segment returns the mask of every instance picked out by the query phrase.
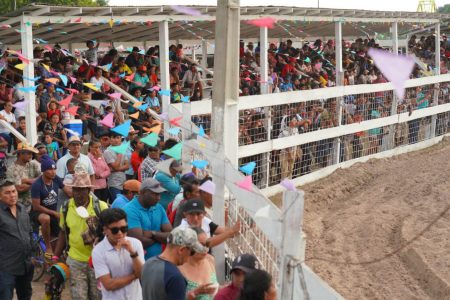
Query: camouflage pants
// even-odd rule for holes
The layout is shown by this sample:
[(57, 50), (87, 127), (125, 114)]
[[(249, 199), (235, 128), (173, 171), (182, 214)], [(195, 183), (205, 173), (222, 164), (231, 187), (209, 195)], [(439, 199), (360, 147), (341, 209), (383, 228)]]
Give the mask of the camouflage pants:
[(95, 275), (94, 270), (90, 268), (87, 262), (81, 262), (68, 257), (66, 262), (70, 269), (70, 287), (71, 295), (72, 299), (83, 300), (101, 300), (101, 294), (97, 287), (97, 280), (95, 279)]

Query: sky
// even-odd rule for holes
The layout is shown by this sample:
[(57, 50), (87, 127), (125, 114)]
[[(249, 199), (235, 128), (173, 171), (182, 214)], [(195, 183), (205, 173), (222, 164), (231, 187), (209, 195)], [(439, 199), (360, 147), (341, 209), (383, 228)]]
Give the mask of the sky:
[[(318, 1), (321, 8), (336, 8), (349, 9), (395, 11), (416, 11), (419, 1), (420, 0), (347, 0), (276, 0), (240, 0), (241, 6), (267, 6), (276, 4), (276, 6), (287, 6), (310, 7), (317, 7)], [(187, 5), (191, 4), (200, 5), (217, 5), (217, 0), (165, 0), (133, 0), (131, 4), (135, 6), (158, 5), (180, 5)], [(124, 0), (109, 0), (109, 4), (113, 6), (118, 5), (124, 5)], [(446, 4), (450, 4), (450, 0), (435, 0), (436, 5), (439, 7)]]

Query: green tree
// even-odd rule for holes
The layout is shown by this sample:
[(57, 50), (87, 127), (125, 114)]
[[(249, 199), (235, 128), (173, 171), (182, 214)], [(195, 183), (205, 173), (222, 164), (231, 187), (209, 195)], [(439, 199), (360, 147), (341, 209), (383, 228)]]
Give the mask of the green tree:
[(450, 4), (447, 4), (443, 6), (438, 8), (438, 12), (441, 13), (450, 14)]
[(36, 1), (32, 0), (0, 0), (0, 15), (2, 15), (14, 11), (15, 8), (18, 9), (29, 4), (34, 2), (38, 4), (49, 5), (73, 6), (104, 6), (108, 5), (108, 0), (40, 0)]

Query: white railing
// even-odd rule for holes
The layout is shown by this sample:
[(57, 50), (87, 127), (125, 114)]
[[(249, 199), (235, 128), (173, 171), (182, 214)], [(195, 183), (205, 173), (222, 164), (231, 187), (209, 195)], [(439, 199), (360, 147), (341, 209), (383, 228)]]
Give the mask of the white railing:
[[(258, 162), (254, 182), (269, 196), (282, 190), (278, 185), (284, 174), (280, 166), (281, 161), (279, 150), (295, 146), (303, 151), (296, 164), (293, 176), (296, 183), (301, 183), (303, 176), (331, 166), (337, 166), (344, 162), (371, 156), (377, 153), (391, 151), (397, 148), (424, 141), (446, 133), (450, 116), (450, 101), (448, 92), (444, 93), (438, 88), (450, 82), (450, 74), (408, 80), (406, 84), (408, 101), (417, 97), (415, 87), (421, 87), (426, 95), (430, 97), (428, 107), (421, 109), (408, 108), (405, 101), (405, 107), (397, 107), (393, 94), (393, 87), (392, 83), (346, 86), (254, 96), (240, 97), (238, 105), (241, 117), (245, 117), (248, 111), (259, 111), (266, 124), (270, 124), (265, 137), (256, 142), (241, 146), (237, 149), (241, 164), (251, 161)], [(275, 128), (281, 124), (275, 119), (274, 112), (281, 111), (283, 106), (292, 107), (306, 106), (313, 107), (319, 100), (344, 106), (345, 97), (368, 98), (370, 103), (380, 102), (386, 105), (383, 109), (385, 113), (377, 118), (370, 119), (371, 110), (368, 103), (362, 114), (366, 116), (363, 120), (348, 124), (342, 117), (326, 128), (310, 128), (300, 135), (278, 138)], [(190, 111), (197, 124), (201, 124), (207, 129), (210, 123), (211, 99), (191, 103)], [(354, 135), (363, 132), (356, 146)], [(175, 104), (178, 110), (183, 111), (182, 105)], [(304, 167), (305, 160), (309, 160), (308, 165)], [(334, 116), (343, 116), (337, 112)], [(413, 150), (418, 147), (408, 147)]]

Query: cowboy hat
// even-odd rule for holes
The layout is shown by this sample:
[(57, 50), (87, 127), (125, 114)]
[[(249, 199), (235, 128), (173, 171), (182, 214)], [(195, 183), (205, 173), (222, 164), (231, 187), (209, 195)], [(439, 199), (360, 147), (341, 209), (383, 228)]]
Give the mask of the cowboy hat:
[(13, 153), (15, 154), (21, 152), (29, 152), (37, 154), (39, 153), (39, 151), (33, 147), (25, 143), (19, 143), (15, 152)]

